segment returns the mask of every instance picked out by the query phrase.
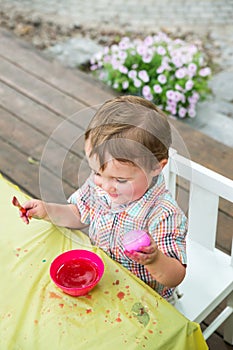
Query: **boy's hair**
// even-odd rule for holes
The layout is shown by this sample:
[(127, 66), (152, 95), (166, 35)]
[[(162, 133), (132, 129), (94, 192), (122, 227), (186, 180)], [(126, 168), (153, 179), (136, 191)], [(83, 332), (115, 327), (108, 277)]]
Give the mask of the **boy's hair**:
[(135, 165), (139, 165), (149, 170), (156, 168), (156, 163), (164, 159), (168, 159), (168, 153), (171, 142), (171, 129), (167, 117), (159, 108), (149, 101), (139, 97), (129, 95), (114, 98), (105, 102), (96, 113), (89, 125), (85, 134), (85, 140), (90, 140), (91, 150), (90, 156), (97, 155), (99, 159), (102, 171), (105, 166), (107, 154), (119, 161), (131, 163)]

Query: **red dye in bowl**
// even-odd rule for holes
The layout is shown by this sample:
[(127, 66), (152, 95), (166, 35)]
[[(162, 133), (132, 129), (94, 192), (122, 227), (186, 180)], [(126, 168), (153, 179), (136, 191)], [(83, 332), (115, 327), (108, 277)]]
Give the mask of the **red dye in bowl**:
[(63, 264), (58, 270), (56, 274), (56, 279), (59, 284), (69, 288), (82, 288), (94, 283), (98, 276), (98, 272), (97, 268), (93, 265), (90, 264), (90, 262), (83, 259), (75, 260), (68, 261)]

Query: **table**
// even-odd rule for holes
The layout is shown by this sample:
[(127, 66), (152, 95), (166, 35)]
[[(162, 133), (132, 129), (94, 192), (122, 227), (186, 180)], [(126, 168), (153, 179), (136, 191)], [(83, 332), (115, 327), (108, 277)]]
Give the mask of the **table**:
[[(188, 320), (173, 307), (149, 287), (123, 267), (108, 257), (103, 251), (91, 245), (87, 236), (81, 232), (60, 228), (41, 220), (31, 220), (29, 225), (25, 225), (20, 219), (16, 208), (10, 203), (14, 194), (23, 203), (27, 197), (16, 187), (1, 176), (0, 181), (0, 202), (1, 218), (0, 235), (1, 239), (0, 270), (1, 282), (0, 305), (0, 350), (24, 350), (67, 349), (72, 350), (91, 349), (95, 350), (116, 349), (141, 349), (204, 350), (208, 348), (203, 338), (199, 325)], [(80, 297), (72, 297), (59, 290), (51, 280), (49, 274), (50, 263), (58, 254), (71, 249), (87, 249), (93, 251), (103, 259), (105, 266), (104, 276), (100, 282), (88, 295)]]

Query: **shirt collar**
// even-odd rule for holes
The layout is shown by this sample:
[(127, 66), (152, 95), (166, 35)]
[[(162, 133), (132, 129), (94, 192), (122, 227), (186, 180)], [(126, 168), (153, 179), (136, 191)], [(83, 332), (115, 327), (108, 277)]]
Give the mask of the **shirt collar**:
[(93, 181), (90, 181), (93, 188), (95, 190), (99, 200), (101, 201), (101, 205), (104, 212), (109, 212), (114, 213), (125, 212), (132, 217), (136, 218), (139, 217), (145, 217), (145, 212), (148, 208), (152, 206), (156, 198), (165, 190), (165, 186), (163, 174), (161, 172), (158, 176), (153, 179), (152, 185), (140, 199), (127, 204), (123, 204), (113, 208), (111, 206), (111, 200), (107, 193), (102, 189), (94, 184)]
[(154, 179), (152, 185), (140, 199), (134, 202), (130, 203), (126, 209), (124, 210), (132, 217), (136, 217), (134, 218), (141, 217), (145, 217), (145, 212), (147, 212), (149, 207), (153, 206), (153, 205), (155, 201), (161, 193), (165, 190), (165, 186), (164, 177), (162, 173), (161, 173), (156, 177)]

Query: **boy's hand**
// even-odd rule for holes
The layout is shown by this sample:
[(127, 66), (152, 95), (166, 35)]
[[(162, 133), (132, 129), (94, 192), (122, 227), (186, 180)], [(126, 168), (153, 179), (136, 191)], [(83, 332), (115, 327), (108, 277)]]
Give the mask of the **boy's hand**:
[(149, 246), (143, 246), (138, 249), (141, 251), (134, 251), (128, 252), (130, 251), (125, 251), (125, 254), (131, 259), (135, 261), (140, 264), (144, 265), (148, 265), (153, 264), (156, 260), (158, 252), (158, 248), (156, 244), (152, 238), (150, 236), (151, 242)]
[(22, 215), (21, 211), (20, 214), (20, 215), (23, 221), (27, 224), (29, 223), (28, 218), (44, 219), (47, 215), (46, 207), (44, 202), (40, 200), (33, 199), (28, 201), (22, 206), (26, 209), (27, 213), (27, 215)]

